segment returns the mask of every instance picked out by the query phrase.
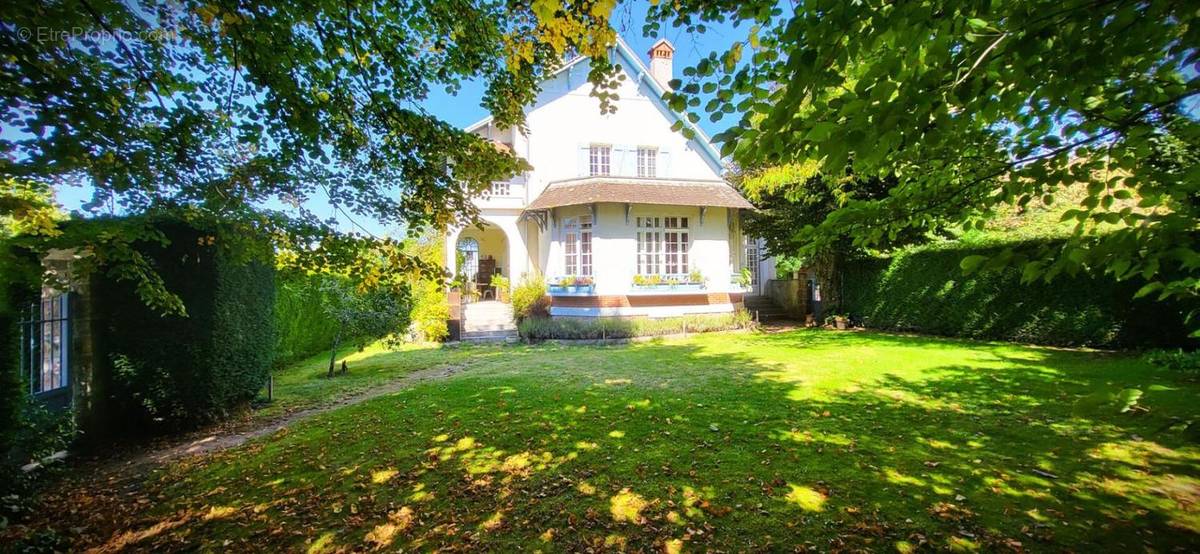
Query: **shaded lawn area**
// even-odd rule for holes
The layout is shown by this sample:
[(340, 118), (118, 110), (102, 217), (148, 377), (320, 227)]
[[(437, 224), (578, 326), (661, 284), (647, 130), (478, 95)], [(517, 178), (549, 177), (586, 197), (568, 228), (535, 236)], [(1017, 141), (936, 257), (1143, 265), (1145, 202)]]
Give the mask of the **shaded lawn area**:
[[(795, 331), (775, 334), (712, 334), (682, 340), (609, 347), (515, 346), (440, 351), (446, 356), (471, 358), (470, 371), (329, 413), (241, 448), (168, 467), (147, 484), (152, 507), (108, 538), (107, 546), (146, 549), (294, 549), (312, 552), (383, 547), (390, 549), (693, 550), (850, 549), (1072, 550), (1200, 548), (1200, 447), (1174, 422), (1200, 417), (1199, 385), (1128, 356), (882, 334)], [(1144, 392), (1135, 411), (1120, 413), (1119, 391), (1136, 387)], [(418, 363), (399, 353), (374, 355), (390, 364)], [(431, 363), (446, 363), (437, 355), (417, 352)]]

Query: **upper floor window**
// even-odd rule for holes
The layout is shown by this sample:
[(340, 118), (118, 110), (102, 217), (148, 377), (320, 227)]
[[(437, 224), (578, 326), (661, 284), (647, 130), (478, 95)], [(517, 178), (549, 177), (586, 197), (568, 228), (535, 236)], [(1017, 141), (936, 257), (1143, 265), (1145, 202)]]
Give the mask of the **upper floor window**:
[(611, 175), (611, 145), (591, 145), (589, 152), (589, 174), (593, 176), (604, 175)]
[(492, 183), (487, 191), (482, 195), (486, 198), (491, 197), (506, 197), (511, 196), (511, 186), (510, 182), (498, 181)]
[(637, 177), (657, 177), (657, 167), (658, 149), (653, 147), (638, 147), (637, 152)]

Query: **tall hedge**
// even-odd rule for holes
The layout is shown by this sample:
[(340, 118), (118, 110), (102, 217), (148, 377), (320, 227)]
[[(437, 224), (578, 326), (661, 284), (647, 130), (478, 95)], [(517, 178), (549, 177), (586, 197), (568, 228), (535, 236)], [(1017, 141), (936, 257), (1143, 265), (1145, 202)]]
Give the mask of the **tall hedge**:
[[(30, 314), (24, 310), (37, 298), (37, 279), (40, 273), (36, 258), (0, 239), (0, 462), (4, 461), (6, 455), (17, 440), (18, 430), (22, 423), (21, 418), (22, 407), (25, 403), (26, 383), (21, 373), (19, 344), (20, 338), (19, 322)], [(0, 469), (5, 469), (1, 462)]]
[(1123, 347), (1176, 346), (1187, 345), (1183, 306), (1132, 298), (1140, 283), (1119, 282), (1107, 277), (1061, 275), (1051, 282), (1020, 283), (1020, 271), (1014, 268), (964, 275), (959, 262), (971, 254), (993, 255), (1005, 246), (972, 248), (955, 245), (941, 245), (907, 250), (887, 259), (871, 258), (846, 263), (842, 273), (842, 310), (871, 328), (919, 332), (938, 335), (1068, 346)]
[(276, 295), (274, 318), (277, 331), (276, 354), (276, 366), (284, 365), (329, 349), (337, 332), (338, 324), (327, 312), (321, 288), (321, 277), (312, 275), (280, 275), (276, 284)]
[(160, 427), (185, 427), (217, 419), (251, 400), (266, 382), (274, 355), (274, 271), (271, 264), (232, 256), (223, 246), (223, 229), (197, 229), (179, 222), (157, 222), (155, 226), (169, 238), (170, 245), (147, 243), (138, 245), (139, 252), (152, 262), (170, 290), (181, 297), (188, 315), (163, 315), (146, 307), (136, 294), (133, 284), (109, 278), (100, 270), (93, 278), (92, 290), (99, 369), (94, 379), (98, 418), (91, 430), (103, 432)]

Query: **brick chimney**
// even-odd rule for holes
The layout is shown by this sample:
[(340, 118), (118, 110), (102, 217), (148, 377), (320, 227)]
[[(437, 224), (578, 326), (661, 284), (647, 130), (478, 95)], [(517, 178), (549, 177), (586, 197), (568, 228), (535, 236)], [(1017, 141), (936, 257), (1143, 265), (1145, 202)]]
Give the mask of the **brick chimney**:
[(665, 89), (670, 90), (669, 82), (673, 77), (673, 54), (675, 50), (672, 44), (667, 39), (659, 39), (650, 49), (648, 53), (650, 61), (649, 66), (649, 70), (652, 77)]

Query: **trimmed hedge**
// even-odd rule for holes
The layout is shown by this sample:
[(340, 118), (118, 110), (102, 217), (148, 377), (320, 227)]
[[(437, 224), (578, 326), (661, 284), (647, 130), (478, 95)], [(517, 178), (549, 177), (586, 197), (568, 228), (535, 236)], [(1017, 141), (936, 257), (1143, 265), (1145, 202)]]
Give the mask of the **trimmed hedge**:
[[(9, 462), (18, 463), (25, 460), (8, 460), (14, 446), (23, 441), (22, 428), (26, 423), (23, 417), (23, 407), (27, 405), (26, 381), (19, 366), (20, 354), (20, 333), (19, 322), (30, 314), (25, 311), (28, 305), (37, 298), (40, 270), (36, 258), (4, 241), (0, 241), (0, 471), (7, 470)], [(0, 486), (0, 491), (6, 490), (5, 486)]]
[(186, 427), (221, 418), (240, 405), (246, 405), (266, 383), (274, 355), (275, 342), (273, 308), (275, 297), (273, 267), (261, 261), (234, 259), (218, 246), (225, 240), (222, 229), (200, 230), (178, 222), (158, 222), (155, 226), (168, 237), (170, 245), (143, 243), (136, 245), (140, 253), (152, 262), (169, 290), (181, 296), (188, 316), (165, 316), (146, 307), (135, 293), (134, 284), (105, 277), (103, 268), (93, 276), (92, 291), (99, 369), (95, 376), (96, 420), (87, 423), (90, 431), (101, 435), (128, 425), (127, 429), (149, 430), (155, 427)]
[(1179, 346), (1188, 343), (1183, 306), (1146, 299), (1132, 300), (1139, 282), (1119, 282), (1107, 277), (1061, 275), (1048, 284), (1041, 281), (1022, 285), (1018, 268), (979, 272), (965, 277), (959, 263), (972, 254), (992, 255), (1007, 247), (1026, 247), (1044, 244), (1044, 240), (982, 248), (968, 248), (956, 245), (929, 246), (902, 251), (889, 259), (871, 258), (845, 263), (842, 274), (842, 310), (869, 328), (908, 331), (947, 336), (1065, 346), (1122, 347)]
[(325, 310), (325, 301), (321, 287), (322, 277), (309, 275), (282, 277), (277, 280), (274, 318), (277, 334), (275, 366), (279, 367), (311, 356), (321, 352), (329, 352), (339, 325)]
[(517, 325), (522, 338), (532, 341), (552, 339), (613, 339), (678, 334), (686, 332), (705, 332), (751, 328), (754, 323), (749, 313), (744, 310), (728, 314), (708, 314), (656, 319), (644, 318), (635, 319), (605, 318), (572, 319), (556, 318), (526, 317)]

